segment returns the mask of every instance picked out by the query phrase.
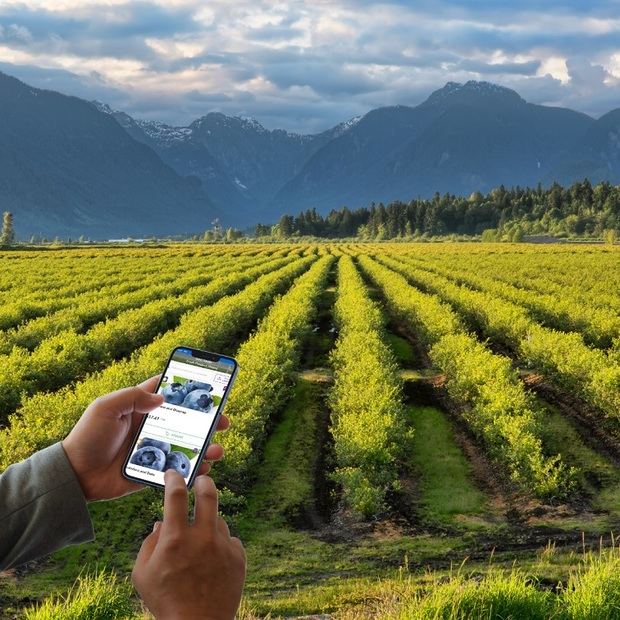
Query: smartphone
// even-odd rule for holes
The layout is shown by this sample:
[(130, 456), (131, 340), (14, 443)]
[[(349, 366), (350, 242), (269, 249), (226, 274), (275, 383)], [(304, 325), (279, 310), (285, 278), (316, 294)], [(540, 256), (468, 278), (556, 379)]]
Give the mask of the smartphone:
[(123, 475), (132, 481), (164, 489), (164, 473), (169, 469), (175, 469), (185, 478), (187, 486), (191, 487), (199, 469), (233, 383), (237, 375), (238, 365), (234, 358), (179, 345), (172, 351), (155, 391), (163, 395), (164, 403), (144, 417), (123, 467)]

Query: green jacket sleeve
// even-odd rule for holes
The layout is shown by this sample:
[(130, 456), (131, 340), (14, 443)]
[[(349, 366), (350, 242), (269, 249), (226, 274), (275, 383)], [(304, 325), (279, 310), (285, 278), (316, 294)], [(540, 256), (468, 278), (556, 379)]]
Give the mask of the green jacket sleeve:
[(22, 462), (12, 465), (0, 475), (0, 570), (15, 566), (45, 555), (68, 545), (94, 540), (92, 524), (83, 492), (61, 444), (57, 443), (36, 453)]

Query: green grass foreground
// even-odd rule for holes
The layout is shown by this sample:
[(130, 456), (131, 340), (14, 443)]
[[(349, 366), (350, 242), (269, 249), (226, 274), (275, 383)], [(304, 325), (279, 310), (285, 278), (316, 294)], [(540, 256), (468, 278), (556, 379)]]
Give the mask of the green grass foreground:
[[(560, 566), (567, 560), (574, 562), (574, 557), (555, 556), (553, 550), (543, 553), (529, 569), (491, 565), (475, 568), (464, 565), (447, 573), (415, 575), (402, 566), (394, 577), (380, 580), (358, 579), (294, 592), (271, 600), (269, 617), (287, 616), (311, 610), (334, 613), (334, 617), (344, 620), (360, 620), (366, 618), (383, 618), (387, 620), (612, 620), (620, 619), (620, 550), (616, 547), (595, 553), (586, 553), (570, 571), (567, 581), (550, 587), (535, 574)], [(47, 599), (43, 604), (25, 609), (23, 617), (27, 620), (147, 619), (149, 615), (140, 609), (127, 582), (106, 571), (80, 576), (67, 596)], [(266, 615), (264, 610), (246, 597), (239, 614), (240, 620), (249, 620)]]
[(79, 577), (70, 591), (65, 597), (47, 599), (43, 604), (26, 609), (24, 613), (25, 620), (88, 620), (99, 618), (110, 620), (120, 620), (131, 618), (146, 617), (135, 615), (135, 602), (132, 597), (132, 588), (128, 581), (119, 579), (115, 574), (103, 571), (97, 573), (87, 574)]

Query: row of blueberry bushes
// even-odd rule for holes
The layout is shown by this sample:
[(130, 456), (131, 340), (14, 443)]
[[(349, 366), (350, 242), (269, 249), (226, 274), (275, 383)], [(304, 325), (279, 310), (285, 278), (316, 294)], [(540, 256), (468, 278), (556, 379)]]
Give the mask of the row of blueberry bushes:
[(0, 357), (0, 417), (13, 412), (23, 398), (36, 392), (54, 390), (83, 377), (89, 373), (129, 354), (135, 349), (144, 345), (160, 334), (176, 326), (184, 313), (192, 309), (215, 301), (226, 295), (235, 292), (258, 276), (286, 263), (289, 259), (285, 258), (271, 259), (252, 259), (259, 264), (233, 263), (219, 270), (219, 277), (207, 284), (190, 288), (179, 296), (172, 294), (162, 299), (155, 299), (138, 308), (125, 311), (115, 318), (97, 324), (82, 335), (69, 329), (46, 339), (31, 353), (21, 348), (14, 348), (11, 354)]
[(404, 425), (404, 414), (402, 400), (402, 382), (392, 351), (386, 343), (384, 317), (378, 305), (372, 301), (351, 257), (347, 255), (339, 258), (337, 297), (334, 310), (339, 336), (330, 357), (334, 372), (334, 384), (330, 392), (329, 401), (332, 414), (331, 432), (333, 437), (336, 462), (334, 477), (341, 486), (345, 503), (366, 519), (376, 515), (384, 509), (386, 493), (398, 484), (398, 460), (406, 447), (409, 435)]
[(143, 305), (149, 301), (183, 293), (190, 287), (203, 285), (211, 281), (222, 267), (234, 260), (243, 260), (230, 257), (210, 257), (198, 260), (194, 258), (175, 259), (174, 270), (166, 269), (163, 263), (157, 263), (152, 269), (138, 270), (135, 265), (129, 265), (122, 274), (122, 283), (75, 296), (71, 305), (25, 322), (14, 328), (0, 332), (0, 354), (9, 354), (15, 346), (31, 350), (35, 349), (43, 340), (66, 330), (73, 330), (79, 334), (100, 321), (113, 318), (122, 312)]
[(308, 271), (299, 277), (287, 293), (274, 302), (265, 318), (261, 320), (257, 329), (240, 347), (236, 355), (242, 374), (233, 389), (227, 405), (227, 413), (233, 421), (232, 429), (221, 438), (227, 456), (217, 468), (218, 479), (226, 482), (227, 487), (236, 493), (244, 492), (258, 463), (258, 458), (267, 430), (292, 395), (303, 345), (315, 318), (319, 299), (334, 261), (334, 257), (326, 256), (317, 260)]
[(382, 290), (391, 312), (406, 325), (420, 342), (427, 347), (430, 361), (445, 374), (448, 393), (461, 407), (462, 416), (471, 429), (484, 443), (491, 456), (504, 467), (511, 479), (540, 497), (560, 497), (571, 491), (574, 472), (563, 466), (559, 456), (544, 455), (539, 412), (530, 393), (525, 388), (508, 358), (493, 353), (466, 331), (456, 313), (436, 296), (426, 294), (409, 285), (404, 277), (368, 257), (360, 257), (360, 263), (364, 271)]
[(473, 289), (488, 293), (526, 308), (533, 319), (549, 327), (563, 331), (576, 331), (581, 333), (588, 344), (604, 349), (610, 347), (614, 339), (620, 336), (620, 317), (612, 308), (584, 305), (577, 296), (567, 292), (560, 296), (531, 290), (499, 280), (495, 277), (481, 275), (470, 268), (460, 269), (452, 264), (440, 264), (409, 260), (408, 262), (423, 270), (432, 272)]

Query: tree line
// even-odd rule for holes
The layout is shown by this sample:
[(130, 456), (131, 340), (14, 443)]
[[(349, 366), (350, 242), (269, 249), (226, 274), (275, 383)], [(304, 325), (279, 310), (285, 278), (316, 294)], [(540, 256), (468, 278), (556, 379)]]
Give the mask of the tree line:
[(486, 193), (474, 192), (468, 197), (437, 193), (430, 199), (416, 198), (408, 202), (396, 201), (386, 204), (380, 203), (354, 210), (344, 207), (332, 210), (324, 217), (314, 207), (295, 215), (283, 215), (275, 226), (260, 224), (256, 225), (256, 235), (286, 238), (297, 236), (310, 236), (334, 238), (345, 237), (380, 240), (401, 237), (432, 237), (452, 234), (461, 235), (483, 235), (488, 240), (503, 240), (517, 241), (525, 235), (550, 235), (562, 237), (583, 236), (587, 237), (608, 235), (620, 230), (620, 187), (605, 181), (593, 186), (587, 178), (564, 188), (556, 182), (550, 188), (543, 188), (540, 184), (534, 188), (518, 187), (507, 189), (503, 185)]
[[(586, 178), (566, 188), (555, 182), (551, 187), (522, 188), (518, 186), (507, 190), (503, 185), (484, 194), (475, 191), (469, 197), (436, 193), (431, 199), (415, 198), (408, 202), (394, 201), (387, 204), (379, 203), (353, 210), (345, 206), (323, 215), (314, 207), (294, 215), (284, 214), (275, 225), (258, 223), (253, 231), (256, 237), (282, 239), (307, 236), (323, 238), (355, 237), (364, 240), (376, 240), (402, 238), (429, 238), (449, 235), (480, 236), (483, 241), (519, 241), (526, 235), (549, 235), (557, 237), (602, 237), (613, 244), (620, 232), (620, 187), (605, 181), (593, 186)], [(217, 218), (210, 229), (202, 235), (193, 235), (188, 239), (212, 242), (234, 242), (245, 236), (244, 232), (232, 227), (223, 230)], [(0, 235), (0, 247), (7, 247), (16, 243), (13, 215), (5, 211)], [(30, 244), (40, 241), (32, 236)], [(87, 240), (82, 236), (77, 242), (83, 243)]]

